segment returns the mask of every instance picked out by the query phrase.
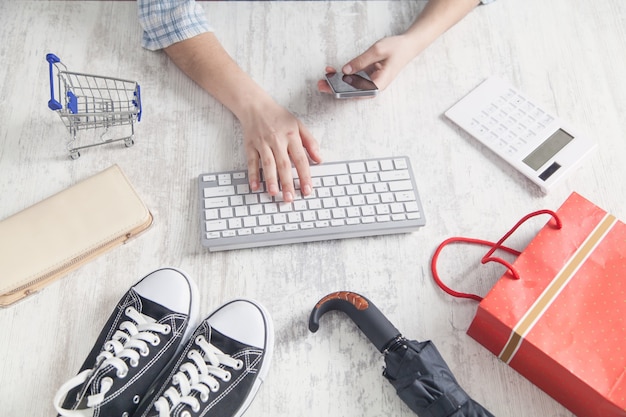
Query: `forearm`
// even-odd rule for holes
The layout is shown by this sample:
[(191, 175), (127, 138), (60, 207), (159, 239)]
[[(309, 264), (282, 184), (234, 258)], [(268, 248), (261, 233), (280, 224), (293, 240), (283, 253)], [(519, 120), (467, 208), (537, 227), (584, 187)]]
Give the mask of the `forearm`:
[(298, 173), (302, 195), (308, 195), (312, 189), (312, 183), (309, 171), (309, 157), (316, 162), (321, 161), (317, 141), (295, 116), (278, 104), (238, 66), (223, 48), (213, 33), (207, 32), (166, 47), (165, 52), (176, 65), (202, 88), (231, 110), (242, 124), (247, 158), (250, 188), (254, 191), (260, 190), (260, 163), (262, 163), (264, 180), (270, 195), (274, 196), (279, 194), (279, 178), (282, 185), (283, 200), (287, 202), (294, 200), (295, 193), (292, 169), (292, 161)]
[(248, 112), (250, 107), (261, 104), (267, 100), (271, 100), (265, 91), (248, 76), (236, 63), (224, 49), (213, 33), (207, 32), (174, 44), (164, 49), (166, 53), (179, 68), (202, 88), (213, 96), (235, 114), (238, 119), (242, 120)]
[(407, 30), (404, 35), (408, 38), (411, 46), (413, 55), (416, 56), (425, 49), (441, 35), (461, 20), (481, 2), (478, 0), (430, 0), (413, 23)]

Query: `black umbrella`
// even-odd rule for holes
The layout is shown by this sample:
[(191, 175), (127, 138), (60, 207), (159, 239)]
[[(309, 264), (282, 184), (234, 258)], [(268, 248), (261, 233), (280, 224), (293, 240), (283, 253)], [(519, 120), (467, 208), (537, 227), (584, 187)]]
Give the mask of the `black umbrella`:
[(418, 342), (406, 339), (370, 300), (356, 293), (343, 291), (332, 293), (321, 299), (312, 310), (309, 321), (309, 328), (313, 333), (318, 330), (320, 317), (328, 311), (339, 310), (347, 314), (384, 356), (386, 367), (382, 375), (396, 388), (398, 396), (420, 417), (495, 417), (491, 413), (476, 402), (461, 388), (448, 366), (431, 341)]

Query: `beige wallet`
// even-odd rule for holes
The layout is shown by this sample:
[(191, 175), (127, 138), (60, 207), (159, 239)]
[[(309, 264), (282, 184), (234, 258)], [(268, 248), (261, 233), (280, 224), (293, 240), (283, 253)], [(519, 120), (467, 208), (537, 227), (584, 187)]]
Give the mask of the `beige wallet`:
[(123, 243), (149, 227), (152, 223), (152, 215), (135, 191), (119, 167), (115, 165), (5, 219), (0, 222), (0, 306), (7, 306), (44, 287), (63, 275), (105, 252)]

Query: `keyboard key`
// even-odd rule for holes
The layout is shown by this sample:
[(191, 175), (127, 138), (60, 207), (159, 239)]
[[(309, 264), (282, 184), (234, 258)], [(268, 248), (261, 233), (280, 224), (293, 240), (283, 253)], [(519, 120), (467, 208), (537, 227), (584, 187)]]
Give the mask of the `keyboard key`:
[(218, 219), (219, 217), (219, 211), (216, 209), (212, 209), (208, 210), (205, 210), (205, 220), (211, 220)]
[(222, 218), (228, 218), (233, 217), (234, 213), (234, 211), (232, 207), (227, 207), (219, 209), (221, 219)]
[(237, 234), (240, 236), (248, 236), (252, 234), (252, 230), (249, 228), (242, 228), (237, 231)]
[(378, 161), (374, 160), (369, 160), (371, 161), (366, 161), (366, 167), (368, 172), (376, 172), (380, 170), (379, 164)]
[(389, 185), (389, 190), (393, 192), (396, 191), (404, 191), (411, 190), (413, 187), (411, 181), (406, 180), (408, 181), (398, 181), (390, 182)]
[[(311, 177), (335, 176), (343, 174), (348, 174), (349, 172), (346, 164), (341, 163), (341, 164), (330, 163), (330, 164), (311, 165), (309, 169)], [(291, 173), (295, 172), (294, 178), (299, 178), (297, 176), (297, 172), (294, 168)]]
[(393, 170), (394, 168), (394, 166), (392, 160), (384, 160), (380, 161), (380, 166), (383, 171)]
[(380, 180), (384, 182), (403, 180), (409, 179), (410, 177), (408, 170), (404, 169), (402, 170), (397, 170), (381, 172), (379, 175), (380, 175)]
[(407, 164), (406, 159), (402, 159), (402, 158), (400, 159), (394, 159), (394, 164), (396, 168), (396, 169), (400, 169), (403, 170), (407, 168)]
[(227, 221), (225, 220), (212, 220), (214, 221), (209, 221), (205, 222), (205, 228), (207, 232), (219, 231), (227, 229)]
[(348, 164), (350, 173), (362, 173), (366, 172), (365, 164), (362, 162), (354, 162)]
[(331, 187), (335, 185), (336, 185), (336, 178), (334, 177), (323, 177), (322, 179), (322, 183), (324, 187)]
[(204, 198), (216, 197), (221, 196), (228, 196), (235, 195), (235, 187), (233, 186), (221, 186), (217, 187), (209, 188), (204, 188)]
[(302, 220), (302, 214), (299, 212), (292, 212), (288, 214), (287, 217), (289, 223), (300, 223)]
[(227, 185), (231, 184), (231, 175), (229, 174), (222, 174), (218, 175), (218, 184), (221, 185)]
[(402, 191), (404, 192), (399, 192), (395, 194), (396, 198), (396, 201), (403, 202), (410, 201), (414, 201), (416, 200), (415, 195), (412, 191)]
[(228, 220), (228, 228), (231, 229), (238, 229), (242, 227), (242, 222), (241, 218), (233, 218)]
[(238, 184), (236, 190), (237, 194), (248, 194), (249, 196), (250, 190), (249, 185), (247, 184)]

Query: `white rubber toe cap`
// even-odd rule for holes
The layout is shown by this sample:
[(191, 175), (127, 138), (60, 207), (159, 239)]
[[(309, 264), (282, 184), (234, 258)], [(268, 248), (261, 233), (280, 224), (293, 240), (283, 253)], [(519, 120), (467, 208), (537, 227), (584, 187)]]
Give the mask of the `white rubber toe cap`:
[(266, 344), (268, 337), (272, 331), (270, 317), (263, 307), (250, 300), (234, 300), (214, 312), (208, 319), (210, 326), (224, 335), (247, 345), (259, 348), (266, 348)]
[(171, 268), (163, 268), (155, 271), (149, 274), (134, 286), (135, 291), (143, 297), (161, 305), (173, 311), (184, 314), (189, 314), (192, 298), (193, 284), (189, 278), (181, 271)]

